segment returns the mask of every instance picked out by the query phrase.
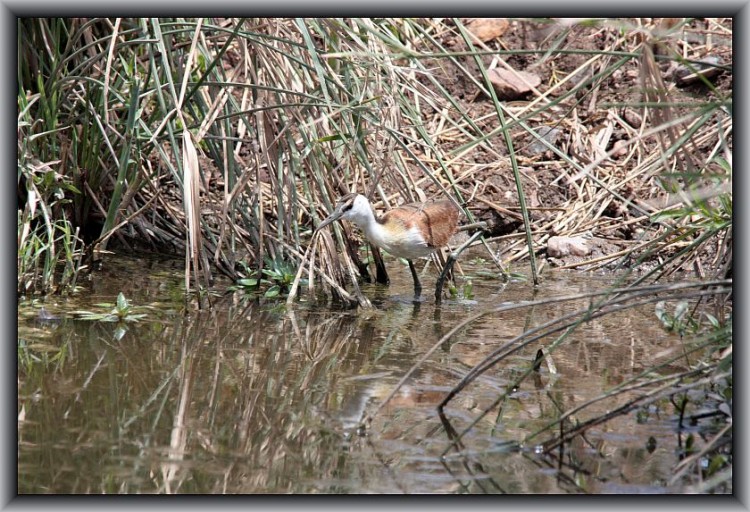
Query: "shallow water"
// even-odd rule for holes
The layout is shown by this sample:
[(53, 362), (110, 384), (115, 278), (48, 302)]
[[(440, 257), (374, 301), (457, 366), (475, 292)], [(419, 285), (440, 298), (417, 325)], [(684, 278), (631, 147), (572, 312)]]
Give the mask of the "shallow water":
[[(430, 296), (417, 304), (412, 301), (409, 268), (389, 260), (391, 286), (364, 285), (363, 290), (376, 306), (372, 311), (349, 311), (301, 301), (292, 308), (278, 302), (249, 299), (238, 293), (214, 297), (211, 310), (185, 312), (181, 263), (112, 257), (84, 292), (71, 299), (19, 305), (18, 432), (18, 493), (646, 493), (681, 492), (667, 483), (678, 460), (680, 438), (673, 406), (657, 405), (594, 426), (559, 449), (544, 454), (539, 447), (558, 432), (554, 429), (530, 438), (565, 412), (588, 402), (681, 350), (679, 337), (663, 332), (651, 306), (608, 315), (581, 325), (548, 355), (552, 336), (534, 342), (501, 360), (449, 403), (444, 410), (452, 428), (459, 432), (479, 418), (454, 450), (435, 407), (472, 367), (521, 332), (588, 304), (582, 301), (524, 308), (480, 318), (443, 343), (380, 410), (376, 409), (404, 374), (450, 330), (471, 315), (503, 305), (601, 289), (613, 283), (610, 278), (547, 273), (536, 293), (526, 281), (510, 282), (474, 277), (472, 300), (449, 300), (436, 308)], [(113, 301), (121, 290), (133, 304), (151, 306), (146, 320), (123, 324), (75, 320), (69, 312)], [(600, 415), (635, 395), (636, 390), (576, 411), (567, 426)], [(519, 382), (542, 346), (548, 354), (539, 370)], [(373, 415), (365, 430), (357, 429), (366, 415)], [(470, 275), (478, 271), (468, 262), (463, 270)], [(423, 280), (426, 291), (435, 278), (428, 275)], [(671, 363), (667, 370), (679, 370), (683, 363)]]

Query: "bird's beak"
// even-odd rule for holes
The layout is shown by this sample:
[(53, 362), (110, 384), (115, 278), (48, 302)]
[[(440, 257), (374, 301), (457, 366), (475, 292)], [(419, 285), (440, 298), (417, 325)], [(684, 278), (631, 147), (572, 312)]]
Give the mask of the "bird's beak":
[(339, 219), (343, 216), (344, 211), (343, 210), (343, 205), (339, 205), (330, 215), (319, 224), (315, 231), (317, 232), (329, 224)]

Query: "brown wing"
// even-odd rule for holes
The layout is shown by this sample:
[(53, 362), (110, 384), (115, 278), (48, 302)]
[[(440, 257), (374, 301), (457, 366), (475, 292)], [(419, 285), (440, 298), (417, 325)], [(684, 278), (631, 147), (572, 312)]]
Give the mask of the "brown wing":
[(441, 247), (447, 244), (451, 236), (456, 232), (459, 215), (459, 211), (450, 200), (427, 201), (428, 202), (403, 205), (386, 213), (380, 221), (386, 223), (390, 220), (397, 220), (406, 230), (417, 224), (421, 230), (426, 240), (431, 247)]

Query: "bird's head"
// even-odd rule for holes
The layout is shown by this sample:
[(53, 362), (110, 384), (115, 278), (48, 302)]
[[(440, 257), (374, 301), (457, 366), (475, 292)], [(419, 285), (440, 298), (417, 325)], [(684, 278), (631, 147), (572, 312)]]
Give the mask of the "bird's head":
[(340, 198), (333, 212), (325, 219), (320, 223), (316, 230), (319, 230), (331, 223), (337, 220), (342, 219), (353, 222), (361, 226), (366, 224), (368, 218), (373, 216), (372, 210), (370, 203), (366, 197), (360, 194), (356, 194), (352, 193)]

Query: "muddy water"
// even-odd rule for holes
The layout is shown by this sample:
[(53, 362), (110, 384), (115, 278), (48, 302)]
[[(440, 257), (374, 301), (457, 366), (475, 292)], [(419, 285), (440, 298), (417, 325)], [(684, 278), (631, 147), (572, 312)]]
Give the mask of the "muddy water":
[[(211, 311), (184, 312), (180, 263), (113, 258), (83, 293), (71, 299), (19, 305), (18, 430), (18, 492), (25, 493), (541, 493), (680, 492), (666, 484), (677, 462), (678, 434), (673, 406), (658, 404), (594, 427), (561, 448), (545, 454), (539, 447), (557, 432), (540, 432), (564, 412), (586, 403), (680, 349), (678, 338), (661, 330), (651, 306), (589, 321), (567, 337), (529, 378), (518, 380), (531, 365), (537, 351), (554, 340), (544, 338), (504, 358), (456, 397), (445, 409), (450, 426), (459, 432), (476, 422), (461, 439), (460, 449), (453, 449), (435, 407), (473, 366), (514, 336), (586, 304), (559, 304), (526, 308), (479, 318), (440, 346), (380, 411), (374, 411), (399, 380), (446, 333), (470, 315), (502, 305), (605, 288), (611, 280), (549, 273), (536, 293), (526, 282), (503, 283), (483, 277), (467, 261), (463, 271), (473, 276), (473, 299), (449, 300), (437, 309), (430, 297), (417, 305), (410, 300), (411, 282), (407, 267), (390, 260), (391, 287), (365, 285), (364, 291), (376, 306), (372, 311), (349, 311), (301, 302), (294, 307), (234, 294), (214, 297)], [(146, 319), (126, 324), (76, 320), (69, 312), (113, 301), (120, 290), (135, 304), (152, 306)], [(632, 396), (623, 393), (613, 401), (594, 402), (567, 421), (571, 425), (603, 413)], [(356, 428), (367, 414), (374, 414), (365, 433)], [(425, 289), (435, 278), (424, 276)], [(38, 316), (42, 306), (51, 318)]]

